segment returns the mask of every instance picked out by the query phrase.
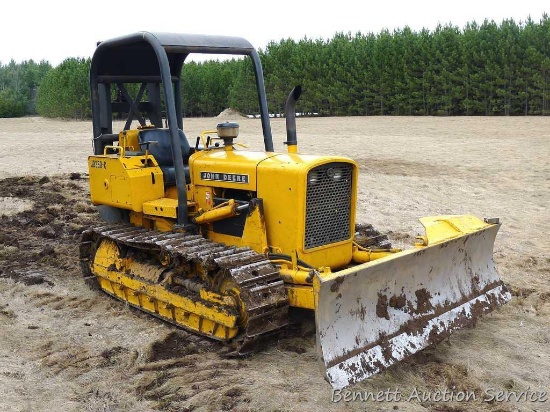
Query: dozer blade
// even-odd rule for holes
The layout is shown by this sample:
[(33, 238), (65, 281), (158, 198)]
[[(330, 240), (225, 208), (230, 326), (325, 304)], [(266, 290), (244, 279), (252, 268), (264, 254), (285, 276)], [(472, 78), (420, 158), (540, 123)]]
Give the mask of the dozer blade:
[(441, 216), (421, 219), (427, 234), (427, 246), (402, 252), (329, 275), (316, 277), (314, 281), (316, 304), (317, 345), (322, 369), (333, 388), (343, 388), (365, 379), (417, 352), (444, 339), (453, 331), (474, 324), (480, 316), (509, 301), (512, 297), (497, 274), (492, 257), (495, 238), (501, 224), (489, 224), (470, 216)]

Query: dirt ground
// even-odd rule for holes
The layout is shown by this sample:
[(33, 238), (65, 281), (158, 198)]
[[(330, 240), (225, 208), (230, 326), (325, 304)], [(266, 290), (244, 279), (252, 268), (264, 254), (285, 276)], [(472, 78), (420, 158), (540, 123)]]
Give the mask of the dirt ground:
[[(539, 391), (548, 391), (550, 382), (550, 226), (550, 118), (521, 117), (507, 118), (354, 117), (350, 118), (298, 118), (299, 149), (301, 153), (347, 155), (360, 163), (358, 222), (371, 222), (399, 245), (411, 242), (422, 229), (417, 219), (424, 215), (469, 213), (483, 217), (500, 217), (503, 224), (496, 241), (494, 257), (501, 276), (513, 293), (513, 301), (482, 320), (475, 328), (460, 331), (436, 347), (428, 349), (351, 389), (361, 394), (390, 390), (401, 393), (402, 402), (353, 401), (333, 403), (331, 387), (322, 379), (316, 359), (314, 324), (311, 316), (259, 352), (245, 358), (226, 358), (220, 354), (220, 345), (184, 332), (84, 286), (78, 263), (78, 244), (81, 231), (99, 219), (88, 199), (86, 157), (91, 151), (91, 123), (32, 118), (0, 120), (0, 411), (192, 411), (330, 411), (394, 410), (413, 411), (550, 411), (550, 399), (542, 403)], [(254, 149), (262, 148), (259, 120), (242, 118), (239, 140)], [(420, 396), (441, 391), (476, 394), (477, 400), (440, 402)], [(185, 125), (188, 138), (215, 126), (220, 119), (189, 119)], [(283, 151), (284, 119), (272, 119), (275, 147)], [(510, 399), (486, 402), (501, 390)], [(525, 393), (535, 396), (515, 402), (512, 395)]]

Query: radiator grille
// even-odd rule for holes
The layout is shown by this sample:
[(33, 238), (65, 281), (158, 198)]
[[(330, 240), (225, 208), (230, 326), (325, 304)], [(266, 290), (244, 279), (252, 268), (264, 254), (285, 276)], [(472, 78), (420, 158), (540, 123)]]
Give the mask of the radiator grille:
[(338, 162), (322, 165), (309, 170), (307, 178), (305, 241), (304, 248), (309, 249), (350, 239), (350, 227), (353, 167), (351, 164)]

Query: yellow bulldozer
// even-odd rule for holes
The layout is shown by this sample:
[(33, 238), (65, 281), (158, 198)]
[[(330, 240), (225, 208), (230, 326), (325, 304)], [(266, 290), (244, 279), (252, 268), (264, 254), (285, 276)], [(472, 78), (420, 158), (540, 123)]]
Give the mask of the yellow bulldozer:
[[(274, 337), (288, 325), (290, 307), (314, 310), (319, 361), (325, 377), (335, 389), (354, 384), (447, 337), (453, 331), (475, 323), (479, 317), (511, 299), (497, 273), (492, 259), (494, 239), (500, 226), (498, 219), (479, 219), (473, 216), (435, 216), (420, 219), (426, 231), (409, 250), (392, 249), (385, 238), (368, 226), (355, 225), (358, 167), (352, 159), (338, 156), (314, 156), (297, 152), (295, 106), (302, 88), (294, 88), (286, 101), (287, 152), (274, 151), (260, 56), (247, 40), (235, 37), (141, 32), (98, 43), (90, 68), (94, 154), (88, 158), (91, 197), (104, 222), (84, 232), (79, 251), (85, 282), (135, 307), (198, 334), (227, 343), (238, 354), (248, 353), (261, 341)], [(231, 122), (208, 125), (192, 146), (184, 134), (181, 79), (186, 58), (192, 53), (241, 55), (251, 59), (254, 72), (265, 151), (247, 151), (238, 147), (239, 124)], [(113, 134), (113, 121), (126, 116), (125, 126)]]

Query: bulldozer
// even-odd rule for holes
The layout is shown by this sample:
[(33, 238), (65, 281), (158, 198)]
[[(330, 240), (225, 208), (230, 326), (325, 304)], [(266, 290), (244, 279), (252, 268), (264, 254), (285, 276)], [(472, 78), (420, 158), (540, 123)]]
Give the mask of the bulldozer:
[[(343, 388), (363, 380), (448, 337), (453, 331), (475, 324), (479, 318), (512, 298), (496, 271), (492, 256), (500, 219), (460, 215), (421, 217), (425, 232), (406, 250), (392, 248), (386, 237), (368, 225), (356, 225), (358, 164), (346, 157), (309, 155), (298, 152), (295, 109), (302, 90), (298, 85), (290, 93), (285, 105), (286, 151), (275, 152), (260, 57), (252, 45), (244, 38), (190, 34), (138, 32), (98, 43), (91, 62), (90, 83), (93, 125), (93, 154), (88, 159), (91, 202), (98, 207), (102, 221), (83, 232), (79, 255), (86, 283), (137, 308), (194, 333), (226, 343), (232, 352), (244, 355), (283, 332), (291, 322), (289, 312), (309, 310), (315, 313), (316, 341), (320, 370), (333, 388)], [(261, 125), (264, 151), (243, 150), (236, 142), (240, 124), (230, 121), (206, 126), (194, 143), (184, 133), (182, 84), (185, 59), (192, 53), (237, 55), (252, 62), (259, 108)], [(127, 117), (123, 128), (113, 132), (114, 122)]]

